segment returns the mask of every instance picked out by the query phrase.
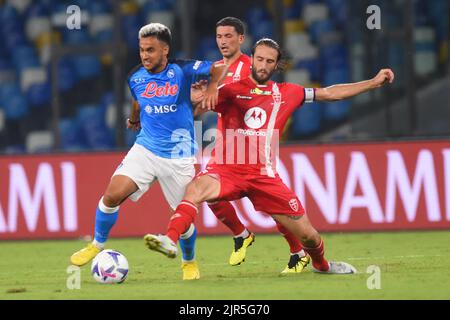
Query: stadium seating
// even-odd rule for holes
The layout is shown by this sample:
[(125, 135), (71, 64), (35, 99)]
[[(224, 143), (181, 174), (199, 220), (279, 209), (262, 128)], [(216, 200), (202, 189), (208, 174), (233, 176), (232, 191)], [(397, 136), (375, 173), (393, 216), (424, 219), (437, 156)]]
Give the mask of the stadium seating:
[(319, 103), (313, 103), (309, 104), (306, 104), (293, 113), (292, 133), (295, 137), (310, 136), (319, 132), (322, 122), (323, 105)]
[(436, 51), (437, 51), (436, 44), (436, 37), (434, 29), (430, 27), (420, 27), (415, 30), (414, 34), (415, 48), (416, 52), (415, 53), (414, 62), (416, 74), (420, 76), (426, 76), (435, 72), (437, 68), (438, 62)]
[(78, 123), (76, 119), (68, 118), (62, 118), (59, 123), (59, 127), (61, 139), (61, 146), (63, 150), (68, 151), (83, 151), (89, 149), (84, 139), (84, 135), (82, 133)]
[(53, 146), (54, 140), (53, 133), (50, 131), (34, 131), (36, 132), (31, 132), (27, 135), (26, 140), (26, 151), (29, 153), (46, 152), (50, 152)]
[[(51, 93), (50, 51), (52, 42), (76, 46), (111, 42), (114, 34), (113, 0), (75, 0), (69, 1), (35, 0), (9, 0), (0, 2), (0, 35), (2, 39), (0, 50), (0, 135), (6, 144), (0, 144), (0, 152), (16, 152), (46, 148), (28, 146), (32, 133), (49, 130)], [(360, 80), (366, 76), (366, 71), (363, 33), (360, 28), (361, 18), (355, 19), (351, 13), (353, 5), (347, 0), (293, 0), (284, 2), (285, 50), (291, 62), (285, 75), (286, 80), (307, 85), (312, 83), (322, 86), (331, 85), (339, 82)], [(62, 147), (66, 150), (104, 149), (114, 147), (114, 125), (117, 116), (111, 94), (112, 85), (102, 83), (108, 78), (109, 58), (88, 55), (65, 57), (59, 61), (57, 82), (60, 95), (62, 120), (60, 126), (66, 136), (62, 137)], [(449, 18), (442, 12), (449, 12), (450, 3), (446, 0), (415, 0), (414, 4), (416, 28), (414, 34), (415, 47), (414, 64), (417, 77), (427, 79), (441, 71), (442, 64), (448, 62), (449, 34)], [(137, 48), (138, 40), (137, 33), (141, 26), (150, 21), (162, 22), (172, 28), (178, 28), (177, 18), (180, 14), (176, 0), (129, 0), (121, 2), (120, 8), (122, 15), (121, 28), (123, 40), (128, 48), (126, 68), (131, 68), (138, 59)], [(326, 126), (336, 124), (348, 118), (352, 103), (365, 103), (370, 97), (366, 95), (350, 101), (309, 105), (302, 108), (292, 117), (292, 137), (309, 137), (320, 132)], [(247, 40), (243, 47), (244, 52), (249, 53), (254, 41), (262, 37), (275, 37), (273, 9), (270, 5), (261, 5), (251, 2), (241, 16), (247, 25)], [(387, 62), (396, 72), (395, 88), (401, 88), (406, 80), (403, 71), (404, 45), (398, 41), (387, 46)], [(221, 59), (212, 31), (208, 31), (195, 42), (195, 58), (210, 60)], [(374, 1), (387, 10), (383, 10), (383, 23), (391, 29), (402, 27), (402, 22), (398, 18), (404, 8), (399, 1), (380, 1)], [(81, 30), (68, 30), (66, 26), (67, 8), (69, 4), (79, 5), (83, 10)], [(204, 130), (215, 126), (215, 116), (202, 117)], [(100, 118), (95, 121), (84, 121), (84, 115), (91, 113)], [(128, 145), (132, 144), (135, 134), (127, 131), (126, 138)], [(36, 126), (26, 126), (32, 119), (36, 119)], [(183, 56), (183, 52), (177, 51), (172, 56)], [(39, 117), (44, 111), (49, 113)]]
[(0, 107), (0, 132), (2, 132), (5, 126), (5, 116), (4, 112)]
[(84, 135), (84, 139), (89, 147), (95, 149), (108, 149), (113, 147), (113, 140), (111, 134), (106, 125), (105, 118), (105, 109), (100, 106), (96, 105), (84, 105), (79, 108), (77, 114), (77, 121), (81, 130), (82, 135)]
[(29, 110), (29, 106), (27, 100), (25, 96), (21, 94), (21, 90), (20, 86), (16, 83), (8, 83), (1, 86), (1, 92), (0, 94), (5, 115), (5, 120), (18, 120), (26, 116)]

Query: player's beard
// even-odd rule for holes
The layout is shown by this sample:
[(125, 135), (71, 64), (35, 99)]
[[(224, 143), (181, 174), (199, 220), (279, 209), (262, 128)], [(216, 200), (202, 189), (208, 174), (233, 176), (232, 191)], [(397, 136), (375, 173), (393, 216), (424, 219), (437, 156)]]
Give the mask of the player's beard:
[(151, 67), (146, 70), (150, 72), (151, 73), (155, 73), (159, 72), (163, 69), (164, 57), (162, 56), (152, 65), (149, 66)]
[(269, 81), (275, 70), (273, 70), (269, 72), (264, 75), (260, 75), (259, 76), (258, 71), (261, 71), (261, 68), (260, 70), (256, 70), (256, 69), (253, 65), (252, 67), (252, 77), (257, 83), (261, 85), (267, 83), (265, 82)]

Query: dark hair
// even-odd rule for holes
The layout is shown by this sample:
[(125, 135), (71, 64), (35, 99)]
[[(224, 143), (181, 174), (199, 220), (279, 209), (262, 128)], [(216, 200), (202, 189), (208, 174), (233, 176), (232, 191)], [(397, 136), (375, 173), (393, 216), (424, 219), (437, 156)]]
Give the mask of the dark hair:
[(216, 29), (220, 26), (231, 26), (235, 28), (236, 32), (240, 35), (244, 35), (245, 31), (244, 23), (239, 19), (234, 17), (225, 17), (217, 22), (216, 25)]
[(142, 27), (139, 32), (139, 38), (152, 37), (152, 36), (165, 43), (166, 43), (170, 48), (172, 39), (171, 34), (169, 28), (162, 24), (158, 23), (151, 23)]
[(252, 49), (251, 53), (253, 56), (257, 47), (262, 45), (275, 49), (278, 53), (277, 62), (278, 62), (283, 59), (283, 56), (282, 51), (278, 43), (275, 41), (269, 38), (262, 38), (256, 42)]

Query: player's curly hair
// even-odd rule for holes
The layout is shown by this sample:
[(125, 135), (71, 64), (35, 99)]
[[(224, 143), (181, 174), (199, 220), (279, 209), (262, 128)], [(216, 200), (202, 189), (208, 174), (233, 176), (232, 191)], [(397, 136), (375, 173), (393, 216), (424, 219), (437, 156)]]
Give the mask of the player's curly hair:
[(142, 27), (139, 31), (139, 39), (152, 36), (156, 37), (159, 41), (166, 43), (170, 48), (171, 44), (172, 38), (170, 29), (166, 26), (160, 23), (151, 23)]
[(255, 51), (257, 47), (263, 45), (274, 49), (278, 52), (277, 63), (278, 63), (277, 68), (278, 71), (283, 71), (287, 65), (287, 61), (286, 61), (282, 50), (280, 46), (275, 40), (268, 38), (262, 38), (256, 42), (251, 51), (252, 57), (255, 53)]

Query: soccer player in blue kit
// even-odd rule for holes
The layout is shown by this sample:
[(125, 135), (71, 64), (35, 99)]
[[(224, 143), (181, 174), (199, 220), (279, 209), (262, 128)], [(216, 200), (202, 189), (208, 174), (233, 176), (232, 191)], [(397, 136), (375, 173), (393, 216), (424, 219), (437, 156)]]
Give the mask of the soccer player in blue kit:
[[(92, 260), (104, 247), (111, 229), (117, 220), (120, 204), (128, 198), (136, 202), (149, 188), (155, 180), (159, 181), (163, 194), (173, 211), (184, 196), (186, 186), (195, 175), (195, 153), (198, 148), (195, 142), (193, 112), (190, 96), (191, 85), (201, 77), (211, 76), (205, 97), (206, 103), (215, 103), (217, 96), (217, 89), (219, 82), (226, 74), (226, 66), (204, 61), (186, 60), (168, 60), (171, 42), (171, 32), (167, 27), (159, 23), (151, 23), (142, 27), (139, 32), (140, 59), (142, 63), (131, 71), (128, 82), (133, 98), (131, 115), (127, 122), (127, 129), (140, 131), (133, 146), (115, 171), (103, 196), (100, 200), (96, 212), (94, 241), (71, 256), (70, 260), (73, 265), (82, 266)], [(182, 251), (183, 280), (199, 279), (200, 273), (195, 257), (196, 228), (192, 223), (181, 236), (180, 246)]]

